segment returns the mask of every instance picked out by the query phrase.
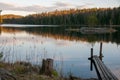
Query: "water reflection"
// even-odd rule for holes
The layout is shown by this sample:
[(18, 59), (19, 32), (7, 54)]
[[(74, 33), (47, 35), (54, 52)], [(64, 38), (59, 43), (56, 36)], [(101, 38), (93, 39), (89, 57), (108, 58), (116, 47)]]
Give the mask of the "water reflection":
[[(58, 71), (64, 73), (64, 74), (68, 74), (72, 71), (73, 75), (84, 77), (96, 77), (96, 75), (94, 71), (92, 73), (89, 69), (89, 62), (87, 59), (90, 55), (90, 48), (93, 47), (94, 47), (95, 51), (93, 52), (97, 54), (99, 50), (99, 42), (102, 41), (103, 41), (103, 52), (105, 57), (104, 58), (104, 62), (106, 62), (106, 65), (110, 66), (110, 67), (114, 72), (115, 68), (114, 65), (120, 67), (120, 63), (118, 61), (120, 60), (119, 56), (120, 56), (119, 52), (120, 48), (119, 43), (120, 45), (120, 32), (118, 31), (115, 33), (111, 34), (107, 33), (103, 34), (93, 34), (87, 35), (89, 34), (84, 34), (84, 35), (78, 32), (71, 32), (65, 31), (66, 27), (28, 27), (1, 27), (0, 33), (1, 31), (0, 40), (0, 51), (4, 53), (3, 61), (8, 62), (23, 61), (30, 62), (33, 64), (35, 64), (40, 65), (43, 58), (53, 58), (55, 61), (55, 69), (56, 67)], [(116, 60), (117, 58), (117, 62)]]
[(117, 29), (118, 31), (112, 34), (113, 33), (98, 34), (88, 34), (90, 35), (86, 34), (82, 34), (79, 32), (69, 32), (65, 30), (67, 28), (65, 27), (33, 27), (35, 28), (31, 27), (27, 28), (28, 27), (21, 27), (23, 28), (19, 27), (15, 28), (17, 27), (2, 27), (2, 32), (9, 33), (14, 33), (12, 32), (16, 33), (23, 32), (23, 31), (29, 34), (37, 35), (41, 35), (45, 37), (51, 37), (57, 39), (71, 40), (82, 41), (93, 42), (100, 41), (111, 42), (115, 42), (116, 44), (120, 44), (120, 37), (119, 35), (120, 33), (119, 30), (120, 32), (119, 28)]

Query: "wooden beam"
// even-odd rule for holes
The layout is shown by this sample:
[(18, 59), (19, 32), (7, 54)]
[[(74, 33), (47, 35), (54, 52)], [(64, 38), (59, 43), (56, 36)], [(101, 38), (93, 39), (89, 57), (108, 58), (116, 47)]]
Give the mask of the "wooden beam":
[(98, 77), (99, 80), (118, 80), (118, 78), (111, 72), (109, 68), (107, 68), (105, 64), (101, 61), (99, 57), (95, 55), (94, 57), (93, 55), (93, 62), (97, 73)]

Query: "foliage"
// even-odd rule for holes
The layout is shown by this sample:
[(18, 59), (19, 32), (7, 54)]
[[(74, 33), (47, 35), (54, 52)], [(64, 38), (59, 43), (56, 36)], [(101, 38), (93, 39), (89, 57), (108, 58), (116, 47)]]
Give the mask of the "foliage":
[(1, 16), (3, 20), (4, 19), (15, 19), (22, 18), (24, 16), (10, 14), (6, 14)]
[(86, 9), (75, 9), (65, 10), (59, 11), (57, 10), (52, 12), (48, 12), (37, 14), (29, 15), (24, 17), (18, 18), (9, 18), (3, 19), (4, 23), (11, 23), (26, 24), (47, 24), (47, 25), (51, 24), (55, 25), (53, 24), (58, 25), (87, 25), (89, 22), (89, 25), (91, 21), (92, 23), (91, 22), (92, 26), (94, 24), (97, 22), (98, 25), (108, 25), (110, 24), (110, 20), (112, 24), (115, 25), (120, 25), (120, 7), (116, 8), (102, 8), (96, 9), (98, 8)]
[(89, 15), (91, 16), (88, 16), (88, 25), (93, 26), (97, 25), (98, 21), (97, 17), (93, 15)]

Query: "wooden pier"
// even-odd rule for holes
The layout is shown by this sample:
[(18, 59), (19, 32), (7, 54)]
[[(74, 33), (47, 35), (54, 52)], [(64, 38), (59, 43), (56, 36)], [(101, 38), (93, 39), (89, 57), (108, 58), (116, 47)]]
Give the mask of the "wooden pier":
[(99, 80), (118, 80), (118, 79), (111, 71), (103, 62), (102, 59), (103, 55), (102, 57), (102, 48), (101, 50), (102, 46), (102, 42), (101, 44), (100, 51), (100, 56), (94, 55), (93, 54), (93, 48), (91, 48), (91, 56), (92, 57), (88, 58), (91, 62), (91, 72), (93, 68), (92, 67), (93, 64), (94, 66)]
[(108, 69), (104, 63), (100, 60), (98, 56), (95, 55), (95, 57), (94, 55), (92, 60), (96, 70), (99, 80), (118, 80), (116, 76), (109, 70), (111, 69)]

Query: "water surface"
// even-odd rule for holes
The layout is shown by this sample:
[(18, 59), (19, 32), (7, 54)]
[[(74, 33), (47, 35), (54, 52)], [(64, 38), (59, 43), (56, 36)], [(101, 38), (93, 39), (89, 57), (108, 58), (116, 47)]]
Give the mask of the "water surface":
[[(48, 26), (35, 26), (37, 27), (30, 25), (31, 26), (21, 25), (16, 26), (18, 25), (13, 26), (9, 25), (4, 26), (6, 25), (0, 27), (0, 52), (3, 52), (3, 56), (4, 55), (2, 59), (3, 60), (6, 62), (15, 63), (13, 62), (20, 61), (24, 61), (32, 63), (34, 65), (41, 65), (41, 62), (43, 58), (51, 58), (55, 60), (54, 62), (54, 66), (59, 73), (64, 75), (67, 76), (70, 74), (80, 77), (84, 78), (97, 77), (96, 73), (93, 69), (93, 71), (90, 71), (90, 62), (88, 59), (89, 56), (90, 58), (90, 50), (93, 46), (94, 50), (94, 54), (96, 55), (99, 55), (99, 48), (101, 40), (103, 43), (103, 52), (102, 52), (104, 56), (103, 60), (105, 64), (109, 67), (116, 76), (120, 79), (120, 33), (119, 28), (117, 28), (118, 31), (114, 33), (94, 34), (83, 34), (79, 32), (66, 31), (66, 28), (67, 30), (68, 26), (51, 26), (53, 25), (46, 27)], [(70, 28), (74, 27), (75, 28), (79, 28), (79, 26), (75, 27), (76, 26), (70, 26)]]

